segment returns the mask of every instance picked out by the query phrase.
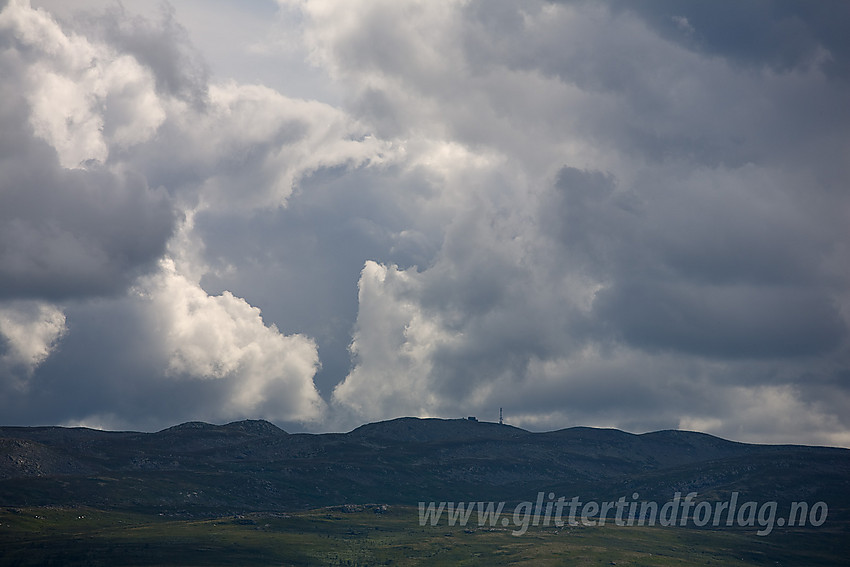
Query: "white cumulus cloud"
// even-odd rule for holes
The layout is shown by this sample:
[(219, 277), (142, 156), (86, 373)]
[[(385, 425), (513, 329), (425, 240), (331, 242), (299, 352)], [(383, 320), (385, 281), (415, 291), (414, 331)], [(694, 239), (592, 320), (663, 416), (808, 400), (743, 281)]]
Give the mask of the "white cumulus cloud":
[(31, 374), (40, 364), (44, 362), (56, 347), (67, 330), (65, 315), (59, 307), (41, 302), (28, 301), (0, 304), (0, 372), (14, 375), (16, 370), (22, 370), (24, 376)]
[(215, 296), (208, 295), (199, 285), (180, 273), (171, 259), (167, 258), (160, 263), (160, 272), (145, 279), (139, 291), (149, 303), (154, 332), (158, 335), (160, 348), (167, 354), (167, 372), (177, 379), (221, 380), (226, 382), (228, 394), (221, 402), (223, 407), (213, 412), (232, 417), (262, 415), (270, 419), (293, 421), (315, 421), (322, 417), (324, 404), (312, 381), (319, 364), (315, 342), (301, 335), (283, 335), (275, 325), (265, 325), (259, 309), (228, 292)]

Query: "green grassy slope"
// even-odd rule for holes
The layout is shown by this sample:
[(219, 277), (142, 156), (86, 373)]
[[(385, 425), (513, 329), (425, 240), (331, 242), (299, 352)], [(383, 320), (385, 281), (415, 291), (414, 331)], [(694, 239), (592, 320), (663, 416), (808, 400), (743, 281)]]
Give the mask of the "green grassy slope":
[(81, 508), (52, 508), (0, 509), (0, 566), (53, 565), (351, 565), (555, 565), (706, 566), (846, 565), (848, 533), (837, 530), (779, 531), (762, 538), (749, 531), (713, 531), (684, 528), (642, 527), (578, 527), (561, 529), (532, 527), (525, 535), (514, 537), (508, 529), (419, 525), (417, 509), (394, 506), (381, 515), (367, 508), (345, 511), (341, 508), (321, 509), (293, 514), (253, 514), (205, 519), (184, 519)]

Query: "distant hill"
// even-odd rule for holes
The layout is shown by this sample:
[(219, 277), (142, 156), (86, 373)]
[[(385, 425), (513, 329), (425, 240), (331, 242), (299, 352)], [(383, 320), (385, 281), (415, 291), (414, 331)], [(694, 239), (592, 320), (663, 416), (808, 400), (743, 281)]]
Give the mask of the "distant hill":
[(489, 439), (510, 439), (532, 434), (525, 430), (511, 426), (488, 422), (481, 422), (461, 419), (449, 420), (445, 419), (404, 417), (391, 420), (362, 425), (346, 435), (354, 439), (382, 441), (398, 441), (408, 443), (423, 443), (453, 441), (467, 441)]
[(733, 490), (754, 501), (827, 501), (831, 514), (846, 514), (850, 504), (850, 449), (788, 445), (758, 445), (739, 443), (696, 432), (665, 431), (636, 435), (617, 430), (578, 427), (537, 434), (511, 426), (465, 420), (403, 418), (365, 425), (345, 434), (289, 434), (265, 420), (246, 420), (223, 425), (189, 422), (154, 433), (100, 431), (83, 428), (41, 427), (0, 427), (0, 506), (74, 505), (168, 513), (211, 514), (267, 510), (282, 510), (352, 503), (413, 504), (422, 501), (516, 501), (533, 499), (538, 491), (603, 500), (639, 492), (641, 497), (667, 501), (675, 491), (697, 492), (702, 499), (726, 499)]

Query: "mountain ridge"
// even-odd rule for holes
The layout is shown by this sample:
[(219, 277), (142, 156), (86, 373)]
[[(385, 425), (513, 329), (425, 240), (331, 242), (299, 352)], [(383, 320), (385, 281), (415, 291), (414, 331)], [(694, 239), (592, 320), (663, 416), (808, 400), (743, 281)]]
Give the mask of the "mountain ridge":
[(636, 434), (613, 429), (576, 427), (546, 432), (531, 432), (513, 426), (463, 419), (399, 418), (363, 425), (346, 433), (289, 433), (264, 420), (245, 420), (218, 425), (192, 421), (151, 433), (56, 427), (0, 427), (0, 506), (47, 505), (57, 504), (200, 514), (234, 511), (297, 509), (350, 503), (383, 502), (403, 505), (432, 500), (526, 500), (541, 491), (612, 498), (635, 492), (665, 501), (676, 491), (695, 491), (706, 497), (723, 498), (736, 491), (768, 500), (826, 500), (838, 511), (850, 509), (850, 449), (796, 445), (756, 445), (727, 440), (705, 433), (673, 430)]

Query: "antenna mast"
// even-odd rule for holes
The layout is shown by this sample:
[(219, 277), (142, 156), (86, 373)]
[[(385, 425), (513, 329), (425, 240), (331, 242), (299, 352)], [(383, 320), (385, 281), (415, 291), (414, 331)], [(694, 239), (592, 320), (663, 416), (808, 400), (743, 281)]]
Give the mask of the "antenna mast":
[(502, 425), (504, 424), (503, 419), (503, 414), (501, 406), (500, 409), (500, 413), (499, 420), (499, 424)]

